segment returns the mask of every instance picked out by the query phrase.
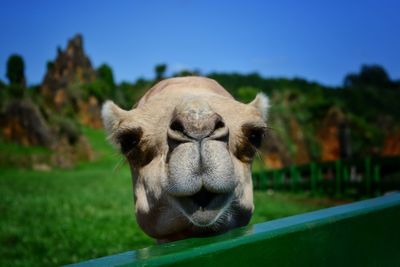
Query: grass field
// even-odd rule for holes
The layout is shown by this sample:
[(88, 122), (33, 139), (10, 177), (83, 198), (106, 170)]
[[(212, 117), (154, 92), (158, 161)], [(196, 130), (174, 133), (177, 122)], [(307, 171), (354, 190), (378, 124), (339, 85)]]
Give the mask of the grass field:
[[(29, 170), (0, 168), (0, 266), (52, 266), (70, 263), (140, 248), (155, 244), (153, 240), (146, 236), (139, 228), (134, 219), (132, 188), (129, 168), (121, 163), (121, 157), (106, 142), (102, 131), (87, 129), (83, 129), (98, 154), (97, 159), (93, 162), (81, 164), (70, 170), (54, 170), (43, 172)], [(255, 193), (255, 201), (256, 209), (251, 223), (258, 223), (263, 221), (323, 208), (337, 204), (331, 200), (324, 198), (310, 198), (307, 194), (269, 193), (260, 191)]]

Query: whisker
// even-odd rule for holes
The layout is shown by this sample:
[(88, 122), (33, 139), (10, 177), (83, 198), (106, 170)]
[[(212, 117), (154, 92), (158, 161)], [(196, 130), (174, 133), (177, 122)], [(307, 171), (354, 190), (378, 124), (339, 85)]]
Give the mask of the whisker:
[(257, 158), (261, 160), (262, 158), (260, 150), (256, 150), (256, 156), (259, 157)]
[(113, 172), (115, 173), (118, 169), (119, 171), (121, 167), (125, 165), (124, 164), (128, 163), (127, 162), (126, 158), (122, 157), (120, 159), (115, 165), (112, 171)]
[(174, 191), (177, 185), (175, 184), (170, 185), (170, 183), (166, 189), (167, 192), (171, 192)]
[(266, 126), (266, 129), (269, 130), (276, 131), (276, 129), (275, 128), (270, 126)]

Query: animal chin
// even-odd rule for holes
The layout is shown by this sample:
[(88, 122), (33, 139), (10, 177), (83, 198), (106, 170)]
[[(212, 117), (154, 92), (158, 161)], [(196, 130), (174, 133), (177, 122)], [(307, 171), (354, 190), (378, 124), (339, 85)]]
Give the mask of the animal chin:
[(195, 226), (201, 228), (205, 228), (213, 226), (218, 220), (227, 210), (230, 206), (233, 198), (233, 193), (214, 193), (203, 188), (195, 194), (190, 196), (180, 197), (173, 197), (176, 206), (185, 217)]

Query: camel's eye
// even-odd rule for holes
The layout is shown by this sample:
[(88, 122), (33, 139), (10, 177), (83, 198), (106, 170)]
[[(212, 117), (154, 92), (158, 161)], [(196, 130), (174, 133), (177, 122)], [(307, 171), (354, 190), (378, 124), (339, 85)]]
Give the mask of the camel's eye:
[(263, 140), (264, 130), (262, 129), (254, 129), (249, 133), (248, 138), (251, 144), (258, 148), (261, 146), (262, 138)]
[(120, 144), (122, 153), (128, 153), (138, 145), (142, 136), (143, 132), (141, 128), (138, 128), (134, 129), (128, 130), (122, 133), (118, 136), (118, 141)]
[(265, 132), (265, 128), (263, 127), (256, 127), (246, 124), (242, 126), (242, 129), (244, 134), (248, 140), (254, 147), (259, 148), (261, 145)]

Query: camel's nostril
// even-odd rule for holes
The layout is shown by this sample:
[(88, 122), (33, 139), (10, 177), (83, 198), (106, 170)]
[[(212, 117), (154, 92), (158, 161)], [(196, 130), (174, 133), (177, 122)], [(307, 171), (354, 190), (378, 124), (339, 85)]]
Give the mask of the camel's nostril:
[(224, 122), (220, 119), (216, 122), (214, 129), (214, 131), (221, 128), (225, 127), (225, 126)]
[(204, 188), (202, 188), (199, 192), (189, 197), (195, 204), (202, 208), (204, 208), (208, 206), (211, 201), (219, 195), (220, 194), (210, 192)]
[(177, 119), (175, 120), (171, 123), (170, 128), (171, 129), (175, 131), (183, 133), (184, 131), (184, 127), (181, 121)]

